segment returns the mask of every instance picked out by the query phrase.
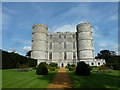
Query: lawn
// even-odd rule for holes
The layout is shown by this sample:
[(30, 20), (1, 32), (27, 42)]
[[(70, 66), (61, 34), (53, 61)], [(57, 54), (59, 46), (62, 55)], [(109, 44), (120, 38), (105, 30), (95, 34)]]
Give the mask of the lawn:
[(46, 88), (53, 78), (57, 71), (52, 71), (48, 73), (50, 74), (46, 75), (36, 75), (35, 70), (23, 72), (18, 71), (14, 71), (10, 69), (6, 69), (8, 70), (2, 70), (2, 88)]
[(73, 84), (73, 88), (113, 88), (117, 90), (120, 89), (120, 71), (111, 71), (111, 73), (99, 72), (100, 73), (96, 72), (97, 73), (93, 72), (92, 71), (91, 76), (80, 76), (74, 75), (76, 74), (72, 71), (68, 71), (69, 74), (72, 82)]

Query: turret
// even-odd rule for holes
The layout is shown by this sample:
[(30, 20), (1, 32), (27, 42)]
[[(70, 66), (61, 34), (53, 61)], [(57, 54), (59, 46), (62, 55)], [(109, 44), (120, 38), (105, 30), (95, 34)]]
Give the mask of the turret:
[(39, 64), (41, 62), (45, 62), (47, 59), (47, 39), (48, 27), (46, 25), (42, 24), (35, 24), (34, 26), (33, 24), (32, 30), (33, 28), (32, 35), (32, 50), (31, 57), (35, 59), (37, 59), (37, 63)]
[(82, 24), (78, 24), (76, 28), (77, 28), (77, 41), (78, 45), (77, 43), (78, 47), (78, 52), (77, 50), (78, 54), (78, 57), (79, 61), (84, 61), (88, 64), (90, 64), (90, 62), (94, 60), (94, 49), (93, 42), (92, 29), (92, 25), (89, 23), (80, 23)]

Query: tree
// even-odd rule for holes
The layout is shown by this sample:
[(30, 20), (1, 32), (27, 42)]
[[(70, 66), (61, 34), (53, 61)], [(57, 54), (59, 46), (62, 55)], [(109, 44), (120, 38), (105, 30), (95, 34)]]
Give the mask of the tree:
[(111, 55), (112, 56), (116, 56), (116, 52), (114, 51), (110, 51)]
[(28, 51), (26, 54), (26, 56), (31, 57), (31, 52), (33, 51)]
[(105, 59), (106, 63), (109, 63), (110, 62), (110, 58), (114, 56), (116, 56), (116, 55), (115, 51), (103, 50), (101, 50), (100, 53), (97, 54), (97, 58), (101, 59)]

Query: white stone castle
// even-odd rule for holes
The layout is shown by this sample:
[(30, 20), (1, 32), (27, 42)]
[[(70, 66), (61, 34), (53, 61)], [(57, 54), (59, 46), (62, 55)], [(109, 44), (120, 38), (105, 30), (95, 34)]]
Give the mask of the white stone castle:
[(42, 24), (37, 24), (33, 25), (32, 40), (32, 50), (31, 57), (35, 59), (37, 59), (37, 64), (39, 64), (41, 62), (45, 62), (49, 64), (49, 63), (53, 62), (58, 63), (59, 68), (60, 67), (64, 67), (68, 64), (77, 64), (77, 62), (82, 61), (83, 61), (91, 66), (97, 66), (105, 64), (105, 60), (101, 59), (95, 59), (94, 56), (94, 45), (92, 31), (92, 25), (89, 23), (81, 23), (76, 26), (77, 32), (64, 32), (48, 33), (48, 27), (46, 25)]

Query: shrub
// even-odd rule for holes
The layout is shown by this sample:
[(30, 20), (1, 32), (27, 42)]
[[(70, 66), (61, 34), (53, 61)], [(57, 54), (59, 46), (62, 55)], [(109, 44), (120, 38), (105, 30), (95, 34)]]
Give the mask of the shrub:
[(49, 67), (50, 72), (51, 71), (55, 71), (55, 67)]
[(48, 65), (51, 67), (58, 67), (58, 64), (53, 62)]
[(115, 63), (113, 66), (113, 70), (120, 70), (120, 63)]
[(36, 73), (38, 75), (47, 75), (48, 74), (48, 70), (47, 65), (43, 62), (42, 62), (37, 66)]
[(120, 70), (120, 63), (116, 62), (115, 63), (111, 63), (107, 64), (107, 66), (114, 70)]
[(28, 65), (27, 64), (23, 64), (18, 67), (20, 68), (28, 68)]
[(108, 70), (109, 68), (107, 66), (103, 65), (102, 64), (99, 68), (99, 70)]
[(69, 71), (74, 71), (75, 69), (75, 67), (70, 66), (68, 67)]
[(85, 62), (81, 61), (82, 62), (78, 62), (77, 65), (75, 72), (76, 75), (87, 76), (91, 75), (90, 74), (90, 69), (89, 64), (88, 66)]
[(74, 67), (77, 65), (73, 64), (70, 66)]

